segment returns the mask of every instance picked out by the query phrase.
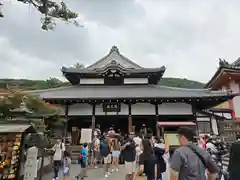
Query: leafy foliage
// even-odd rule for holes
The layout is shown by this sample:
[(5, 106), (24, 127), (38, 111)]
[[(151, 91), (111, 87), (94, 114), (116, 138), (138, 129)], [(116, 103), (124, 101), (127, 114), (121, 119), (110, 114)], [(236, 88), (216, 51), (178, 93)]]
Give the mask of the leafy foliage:
[(186, 79), (176, 78), (162, 78), (159, 83), (161, 85), (172, 87), (186, 88), (193, 89), (200, 89), (204, 88), (204, 84), (200, 82), (190, 80)]
[(10, 89), (14, 87), (19, 89), (30, 90), (44, 89), (55, 88), (62, 86), (69, 85), (68, 83), (65, 83), (56, 78), (50, 78), (46, 80), (36, 80), (18, 79), (0, 79), (0, 89)]
[[(54, 19), (58, 19), (63, 20), (63, 21), (72, 23), (77, 26), (79, 26), (78, 21), (77, 23), (76, 19), (78, 16), (79, 15), (75, 12), (71, 11), (63, 1), (59, 4), (53, 1), (49, 0), (17, 0), (25, 4), (29, 4), (35, 7), (43, 16), (41, 19), (42, 25), (42, 29), (45, 30), (52, 30), (56, 25)], [(4, 18), (3, 12), (0, 8), (0, 17)], [(4, 6), (2, 5), (4, 4), (0, 2), (0, 7)]]
[(11, 117), (12, 112), (10, 111), (17, 108), (22, 108), (20, 107), (24, 106), (32, 112), (38, 114), (46, 115), (49, 114), (56, 114), (59, 112), (57, 108), (50, 106), (44, 102), (41, 98), (36, 96), (30, 95), (21, 91), (9, 91), (11, 92), (5, 95), (6, 96), (1, 96), (0, 103), (0, 113), (4, 118)]

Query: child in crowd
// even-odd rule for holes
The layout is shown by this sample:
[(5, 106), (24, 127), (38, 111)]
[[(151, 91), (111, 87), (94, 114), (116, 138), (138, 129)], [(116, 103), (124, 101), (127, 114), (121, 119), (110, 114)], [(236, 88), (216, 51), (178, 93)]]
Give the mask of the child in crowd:
[(70, 168), (71, 163), (70, 154), (66, 151), (64, 151), (63, 164), (63, 178), (64, 180), (68, 180)]
[(79, 159), (81, 167), (81, 171), (79, 175), (75, 177), (78, 179), (81, 178), (81, 180), (83, 180), (86, 176), (88, 157), (88, 150), (87, 148), (88, 144), (86, 143), (85, 142), (81, 150)]
[(120, 151), (121, 145), (117, 138), (113, 140), (112, 149), (113, 149), (112, 154), (112, 160), (113, 168), (116, 168), (112, 170), (118, 172), (119, 170), (119, 161)]

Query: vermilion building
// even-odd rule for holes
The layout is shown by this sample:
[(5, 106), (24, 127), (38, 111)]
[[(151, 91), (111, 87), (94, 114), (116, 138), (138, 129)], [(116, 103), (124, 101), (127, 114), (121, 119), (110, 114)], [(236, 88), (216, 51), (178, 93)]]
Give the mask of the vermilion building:
[[(206, 84), (205, 88), (210, 88), (214, 90), (221, 90), (225, 91), (228, 90), (233, 92), (234, 93), (239, 93), (240, 91), (240, 58), (235, 61), (235, 62), (231, 64), (225, 61), (220, 59), (219, 66), (218, 70), (215, 73), (209, 82)], [(231, 109), (233, 118), (240, 121), (240, 96), (237, 96), (232, 99), (229, 99), (228, 101), (221, 104), (217, 106), (217, 108), (226, 109)]]
[[(238, 58), (235, 62), (231, 63), (231, 64), (224, 60), (219, 59), (219, 67), (218, 69), (210, 80), (206, 85), (205, 87), (214, 90), (230, 91), (233, 93), (237, 93), (237, 95), (240, 91), (240, 58)], [(223, 112), (231, 110), (232, 114), (232, 117), (233, 121), (225, 121), (225, 125), (223, 126), (228, 126), (225, 128), (229, 129), (230, 133), (235, 133), (236, 131), (238, 135), (240, 131), (239, 125), (240, 123), (240, 96), (236, 96), (232, 99), (229, 99), (229, 100), (221, 104), (216, 107), (221, 112)]]

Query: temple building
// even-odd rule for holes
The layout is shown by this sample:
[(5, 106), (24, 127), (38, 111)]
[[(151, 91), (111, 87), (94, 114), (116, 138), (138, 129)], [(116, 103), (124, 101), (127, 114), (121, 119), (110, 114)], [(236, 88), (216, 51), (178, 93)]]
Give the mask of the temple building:
[(235, 95), (228, 91), (214, 91), (207, 89), (186, 89), (162, 86), (158, 85), (166, 69), (164, 66), (155, 68), (145, 68), (137, 64), (120, 53), (117, 47), (113, 46), (107, 55), (86, 68), (72, 68), (62, 67), (61, 71), (66, 78), (71, 84), (70, 86), (47, 90), (43, 90), (36, 92), (46, 101), (61, 106), (64, 110), (62, 116), (67, 117), (67, 130), (71, 131), (72, 126), (76, 126), (80, 128), (85, 128), (90, 126), (94, 128), (96, 124), (100, 124), (102, 128), (111, 126), (112, 125), (123, 132), (138, 131), (143, 124), (153, 129), (154, 133), (161, 134), (165, 132), (174, 132), (180, 126), (193, 126), (198, 130), (205, 133), (218, 133), (217, 121), (211, 121), (211, 118), (203, 119), (210, 113), (205, 110), (216, 106), (233, 98)]
[[(219, 67), (213, 76), (210, 80), (205, 86), (206, 88), (210, 88), (214, 90), (224, 90), (222, 91), (228, 90), (232, 91), (234, 93), (239, 93), (240, 91), (240, 58), (231, 64), (224, 60), (220, 59), (219, 66)], [(228, 101), (219, 105), (218, 108), (228, 109), (232, 109), (233, 111), (233, 117), (240, 120), (240, 96), (236, 96)]]
[[(237, 59), (237, 60), (232, 63), (230, 63), (225, 60), (219, 59), (219, 66), (217, 70), (213, 76), (210, 80), (206, 85), (206, 88), (209, 88), (213, 90), (220, 90), (224, 91), (228, 90), (233, 92), (231, 93), (239, 94), (240, 90), (240, 58)], [(230, 99), (227, 101), (218, 105), (215, 109), (218, 109), (219, 112), (227, 112), (231, 111), (232, 113), (232, 118), (230, 122), (228, 118), (227, 117), (228, 120), (224, 122), (225, 129), (228, 129), (224, 131), (229, 131), (230, 135), (234, 133), (234, 130), (238, 135), (240, 131), (240, 125), (239, 127), (240, 121), (240, 95), (236, 96), (232, 99)], [(227, 118), (224, 115), (225, 119)]]

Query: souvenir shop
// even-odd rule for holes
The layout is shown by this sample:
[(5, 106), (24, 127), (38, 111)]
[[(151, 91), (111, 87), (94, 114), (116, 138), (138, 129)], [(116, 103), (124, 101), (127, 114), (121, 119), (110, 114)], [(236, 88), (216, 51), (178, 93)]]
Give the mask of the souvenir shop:
[(24, 140), (28, 133), (34, 133), (36, 132), (32, 126), (28, 125), (22, 125), (4, 124), (0, 124), (0, 180), (5, 180), (9, 179), (16, 180), (23, 178), (24, 173), (24, 169), (25, 157), (27, 149), (27, 146), (25, 146)]

